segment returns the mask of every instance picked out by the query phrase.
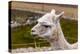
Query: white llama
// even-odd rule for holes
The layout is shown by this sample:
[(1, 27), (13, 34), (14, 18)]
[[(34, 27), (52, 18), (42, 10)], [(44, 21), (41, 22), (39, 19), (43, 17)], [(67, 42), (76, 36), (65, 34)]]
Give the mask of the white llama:
[(57, 50), (62, 49), (62, 50), (67, 49), (75, 49), (79, 46), (77, 46), (78, 44), (77, 43), (73, 44), (69, 44), (66, 40), (63, 34), (60, 24), (60, 22), (59, 21), (61, 20), (59, 20), (63, 14), (65, 13), (63, 12), (61, 12), (61, 13), (57, 15), (57, 14), (54, 13), (56, 12), (53, 8), (51, 12), (46, 14), (37, 20), (38, 22), (38, 24), (33, 27), (32, 30), (31, 34), (35, 36), (41, 37), (47, 39), (48, 42), (49, 40), (49, 44), (50, 43), (53, 50)]

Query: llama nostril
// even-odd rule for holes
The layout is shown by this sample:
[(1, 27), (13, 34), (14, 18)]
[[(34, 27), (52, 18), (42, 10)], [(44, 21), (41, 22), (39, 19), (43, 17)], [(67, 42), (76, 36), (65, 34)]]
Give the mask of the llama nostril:
[(32, 34), (32, 36), (36, 37), (37, 35), (35, 31), (36, 30), (31, 30)]
[(35, 30), (32, 30), (32, 32), (35, 32)]

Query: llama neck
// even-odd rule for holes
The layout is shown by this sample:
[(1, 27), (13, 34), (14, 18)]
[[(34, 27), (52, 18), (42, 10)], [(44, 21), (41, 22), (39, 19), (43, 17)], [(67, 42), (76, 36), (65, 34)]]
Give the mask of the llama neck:
[(57, 30), (58, 33), (57, 34), (58, 40), (54, 41), (56, 40), (50, 41), (51, 46), (56, 50), (63, 49), (70, 49), (71, 47), (71, 46), (66, 40), (64, 36), (59, 22), (58, 21), (57, 28), (58, 32)]

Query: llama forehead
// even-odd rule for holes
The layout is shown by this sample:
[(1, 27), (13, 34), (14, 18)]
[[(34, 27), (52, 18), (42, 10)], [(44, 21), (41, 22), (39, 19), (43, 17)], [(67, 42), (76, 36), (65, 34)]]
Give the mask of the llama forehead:
[(52, 24), (54, 20), (52, 19), (56, 17), (52, 15), (53, 14), (48, 13), (46, 14), (37, 20), (39, 22), (47, 23), (48, 24)]

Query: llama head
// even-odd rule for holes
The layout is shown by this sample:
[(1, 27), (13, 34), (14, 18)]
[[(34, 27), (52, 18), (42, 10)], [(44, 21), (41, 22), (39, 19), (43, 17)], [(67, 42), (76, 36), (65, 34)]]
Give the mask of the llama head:
[(38, 36), (44, 38), (48, 38), (48, 39), (53, 37), (54, 35), (54, 38), (57, 30), (57, 27), (56, 26), (59, 20), (60, 16), (62, 16), (64, 12), (59, 13), (61, 14), (56, 15), (55, 12), (57, 12), (53, 9), (51, 12), (44, 15), (36, 21), (38, 21), (38, 22), (32, 29), (31, 35), (32, 34), (34, 36)]

